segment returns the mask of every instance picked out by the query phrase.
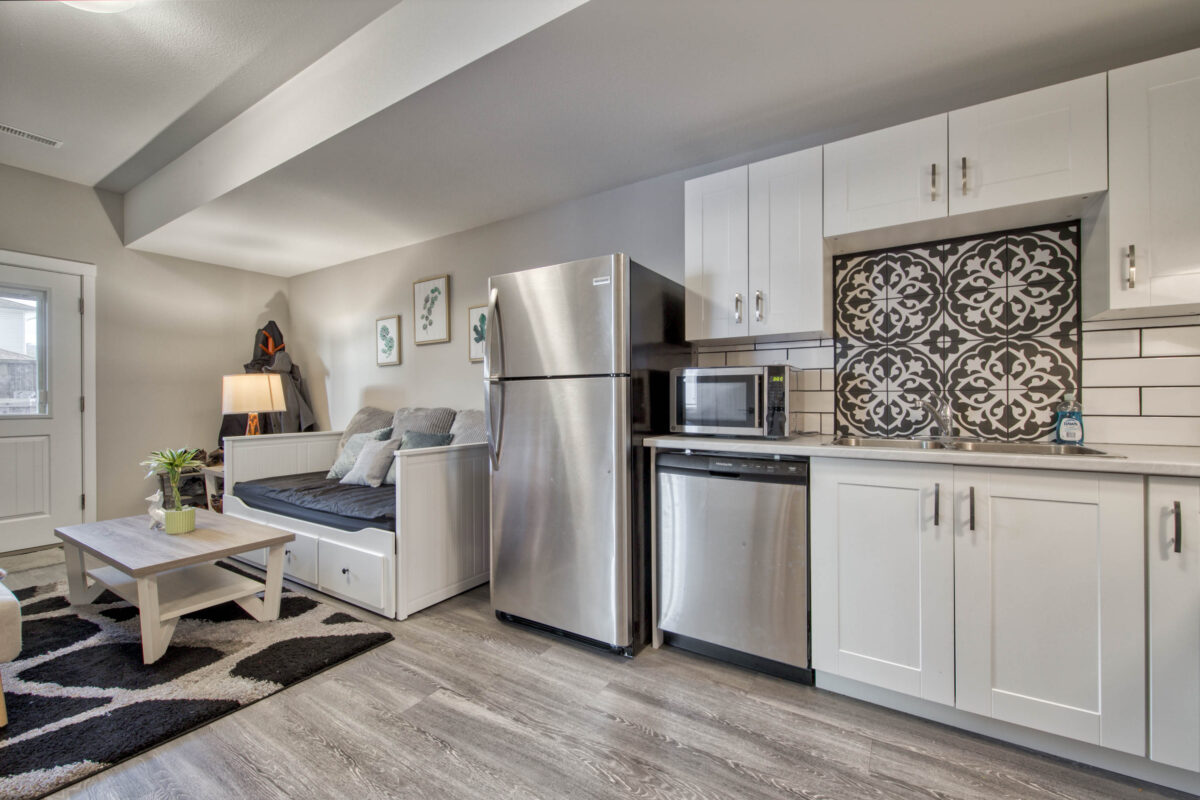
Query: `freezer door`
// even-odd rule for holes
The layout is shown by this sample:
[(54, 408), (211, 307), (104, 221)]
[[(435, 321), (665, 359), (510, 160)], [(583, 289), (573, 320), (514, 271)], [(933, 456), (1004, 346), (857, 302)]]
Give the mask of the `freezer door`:
[(489, 335), (495, 331), (499, 353), (492, 361), (502, 365), (502, 374), (491, 375), (498, 378), (625, 374), (629, 373), (628, 258), (622, 254), (608, 256), (494, 276), (489, 279), (489, 292), (493, 309), (489, 322)]
[(629, 507), (628, 378), (570, 378), (546, 380), (508, 381), (503, 383), (502, 447), (491, 477), (492, 602), (494, 609), (615, 646), (632, 645), (631, 600), (631, 543)]

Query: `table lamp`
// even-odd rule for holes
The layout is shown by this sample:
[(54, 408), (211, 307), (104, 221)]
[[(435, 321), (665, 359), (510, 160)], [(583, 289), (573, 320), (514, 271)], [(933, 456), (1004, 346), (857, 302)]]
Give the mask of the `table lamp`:
[(222, 414), (248, 414), (246, 435), (257, 435), (261, 433), (258, 414), (285, 411), (286, 407), (280, 374), (275, 373), (248, 373), (222, 376)]

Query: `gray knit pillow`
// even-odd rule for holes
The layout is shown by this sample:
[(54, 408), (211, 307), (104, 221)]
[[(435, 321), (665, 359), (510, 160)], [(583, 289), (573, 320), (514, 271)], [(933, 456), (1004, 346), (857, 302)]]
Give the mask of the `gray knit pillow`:
[(394, 452), (400, 448), (401, 442), (398, 438), (379, 441), (369, 441), (364, 444), (359, 455), (352, 468), (341, 480), (340, 484), (353, 485), (364, 485), (374, 487), (381, 486), (394, 461)]
[(385, 410), (374, 407), (367, 406), (358, 410), (345, 427), (337, 447), (337, 454), (340, 455), (350, 437), (354, 434), (379, 430), (390, 426), (393, 415)]
[(438, 408), (402, 408), (397, 410), (392, 421), (393, 432), (396, 437), (402, 437), (405, 432), (410, 431), (426, 433), (449, 433), (455, 417), (455, 410), (439, 406)]
[(454, 444), (470, 444), (486, 442), (485, 420), (483, 411), (475, 409), (458, 410), (450, 431), (454, 436)]
[(344, 448), (327, 474), (327, 479), (342, 479), (354, 466), (362, 449), (367, 442), (387, 440), (391, 436), (392, 430), (390, 427), (373, 431), (355, 434), (349, 437)]

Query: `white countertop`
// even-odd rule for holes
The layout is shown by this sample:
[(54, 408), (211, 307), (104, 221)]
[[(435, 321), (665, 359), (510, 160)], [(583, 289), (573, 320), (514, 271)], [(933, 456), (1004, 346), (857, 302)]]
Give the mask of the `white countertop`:
[(647, 438), (644, 444), (662, 449), (684, 450), (688, 449), (729, 453), (863, 459), (969, 465), (1014, 468), (1086, 471), (1191, 477), (1200, 477), (1200, 447), (1123, 445), (1086, 442), (1086, 446), (1120, 457), (1028, 455), (971, 452), (955, 450), (911, 450), (888, 448), (834, 446), (829, 444), (834, 436), (811, 434), (780, 440), (674, 435)]

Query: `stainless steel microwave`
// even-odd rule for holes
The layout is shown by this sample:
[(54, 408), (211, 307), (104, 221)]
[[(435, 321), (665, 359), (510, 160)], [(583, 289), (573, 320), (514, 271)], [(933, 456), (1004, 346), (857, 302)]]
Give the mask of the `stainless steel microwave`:
[(792, 369), (787, 364), (751, 367), (689, 367), (672, 369), (670, 382), (671, 432), (676, 433), (771, 438), (787, 438), (790, 434), (790, 412), (789, 393)]

